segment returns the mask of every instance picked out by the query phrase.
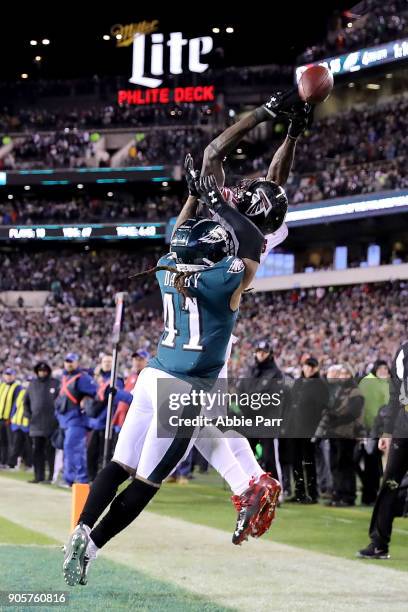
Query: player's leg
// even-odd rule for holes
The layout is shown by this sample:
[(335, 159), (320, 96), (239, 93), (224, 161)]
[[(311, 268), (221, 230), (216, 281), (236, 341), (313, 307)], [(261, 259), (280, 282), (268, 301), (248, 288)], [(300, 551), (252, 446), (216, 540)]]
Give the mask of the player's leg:
[(398, 488), (402, 480), (408, 469), (408, 439), (393, 439), (391, 445), (382, 485), (374, 507), (369, 530), (369, 534), (371, 541), (367, 548), (360, 550), (358, 556), (365, 558), (376, 558), (385, 559), (389, 558), (388, 550), (392, 532), (393, 522), (395, 517), (394, 510), (395, 501), (398, 494)]
[[(234, 493), (232, 501), (238, 513), (236, 525), (232, 540), (234, 544), (240, 544), (250, 536), (258, 537), (268, 530), (275, 515), (276, 506), (281, 489), (279, 483), (268, 475), (257, 465), (256, 476), (251, 471), (249, 475), (244, 471), (231, 449), (229, 438), (215, 427), (207, 426), (201, 430), (195, 444), (197, 449), (228, 483)], [(234, 446), (238, 451), (242, 447), (247, 454), (246, 444), (238, 444)], [(239, 438), (240, 434), (233, 432), (227, 432)], [(247, 440), (243, 438), (246, 442), (252, 454), (252, 451)], [(249, 466), (254, 467), (252, 462)]]
[[(194, 443), (194, 435), (199, 432), (194, 426), (183, 428), (182, 436), (177, 435), (179, 430), (175, 429), (160, 437), (158, 431), (158, 426), (162, 404), (157, 389), (161, 379), (176, 379), (172, 376), (153, 368), (149, 368), (149, 383), (148, 392), (151, 398), (154, 416), (151, 421), (145, 437), (137, 468), (135, 478), (127, 488), (117, 496), (112, 503), (108, 512), (91, 532), (89, 536), (98, 549), (102, 547), (111, 539), (130, 524), (143, 510), (158, 491), (163, 480), (173, 471), (176, 466), (190, 451)], [(189, 406), (182, 416), (192, 418), (200, 413), (200, 406)], [(182, 381), (177, 380), (177, 393), (190, 393), (191, 385)], [(127, 460), (126, 455), (120, 454), (120, 458)], [(166, 397), (166, 407), (169, 402)]]
[[(252, 476), (244, 470), (231, 448), (230, 441), (220, 430), (215, 427), (204, 427), (200, 432), (195, 443), (196, 448), (201, 454), (216, 470), (228, 484), (235, 495), (240, 495), (245, 491)], [(262, 475), (263, 471), (258, 466)]]
[(151, 384), (150, 368), (146, 368), (140, 375), (135, 387), (133, 400), (126, 419), (119, 436), (113, 459), (96, 477), (91, 487), (89, 495), (79, 519), (78, 525), (71, 537), (66, 548), (64, 564), (64, 577), (68, 584), (74, 585), (81, 581), (86, 584), (86, 574), (90, 558), (96, 557), (97, 547), (89, 535), (96, 522), (115, 497), (118, 489), (131, 475), (135, 473), (140, 453), (139, 445), (144, 442), (146, 423), (150, 423), (153, 411), (152, 400), (150, 392)]
[(243, 470), (250, 479), (258, 479), (265, 473), (257, 461), (247, 438), (240, 434), (231, 430), (225, 433), (229, 447)]
[[(151, 421), (145, 439), (139, 461), (132, 456), (135, 441), (132, 437), (132, 419), (127, 418), (121, 432), (113, 460), (100, 474), (95, 481), (97, 488), (93, 487), (81, 517), (81, 521), (72, 535), (68, 544), (64, 564), (64, 577), (69, 585), (86, 584), (89, 562), (96, 557), (100, 548), (129, 525), (142, 511), (157, 492), (163, 480), (191, 448), (194, 442), (191, 438), (195, 428), (185, 432), (187, 437), (179, 438), (173, 433), (159, 439), (157, 430), (158, 416), (158, 400), (157, 393), (158, 381), (163, 378), (175, 378), (152, 368), (146, 368), (137, 381), (134, 397), (153, 406), (154, 417)], [(109, 510), (95, 528), (89, 529), (115, 494), (126, 470), (134, 470), (138, 462), (138, 470), (135, 479), (112, 501)], [(177, 380), (179, 393), (191, 391), (191, 385)], [(109, 476), (116, 478), (113, 485), (109, 480)], [(140, 388), (140, 394), (136, 393), (136, 388)], [(192, 410), (201, 411), (198, 406)], [(123, 469), (121, 475), (117, 468)], [(116, 463), (116, 471), (112, 468)], [(188, 417), (194, 417), (192, 412)]]

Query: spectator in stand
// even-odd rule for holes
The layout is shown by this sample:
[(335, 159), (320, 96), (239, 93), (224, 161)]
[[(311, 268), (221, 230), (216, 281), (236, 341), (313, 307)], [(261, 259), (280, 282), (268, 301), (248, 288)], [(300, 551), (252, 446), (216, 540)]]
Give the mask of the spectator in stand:
[[(24, 413), (29, 421), (29, 435), (32, 441), (34, 473), (34, 478), (30, 483), (51, 482), (53, 476), (54, 466), (55, 450), (51, 443), (51, 437), (58, 425), (55, 415), (55, 401), (58, 395), (60, 387), (59, 381), (51, 376), (51, 369), (47, 362), (39, 361), (34, 368), (35, 378), (29, 383), (24, 400)], [(48, 470), (47, 479), (45, 472), (46, 463)]]
[[(407, 29), (407, 5), (405, 0), (393, 0), (386, 3), (376, 0), (365, 0), (358, 4), (358, 13), (362, 16), (353, 22), (347, 17), (347, 25), (343, 26), (340, 16), (332, 18), (325, 42), (308, 48), (299, 58), (300, 62), (311, 62), (323, 57), (363, 48), (403, 37)], [(351, 22), (351, 27), (347, 26)]]

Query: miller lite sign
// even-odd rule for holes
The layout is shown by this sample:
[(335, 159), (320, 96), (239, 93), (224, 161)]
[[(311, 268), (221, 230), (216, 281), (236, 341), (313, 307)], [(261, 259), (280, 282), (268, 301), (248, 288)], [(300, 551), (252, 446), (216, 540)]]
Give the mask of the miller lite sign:
[(165, 37), (162, 33), (142, 34), (136, 34), (133, 39), (133, 53), (131, 83), (150, 88), (158, 88), (163, 82), (163, 76), (168, 65), (168, 72), (174, 75), (180, 75), (188, 67), (189, 72), (204, 73), (210, 65), (205, 62), (205, 57), (213, 48), (213, 39), (209, 35), (190, 39), (184, 38), (182, 32), (174, 32)]

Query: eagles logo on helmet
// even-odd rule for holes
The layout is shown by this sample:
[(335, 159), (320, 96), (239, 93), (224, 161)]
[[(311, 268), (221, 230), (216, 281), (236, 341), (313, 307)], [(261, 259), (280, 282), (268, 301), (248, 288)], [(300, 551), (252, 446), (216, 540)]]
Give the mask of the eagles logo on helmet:
[(214, 243), (222, 241), (227, 241), (227, 232), (223, 227), (219, 225), (219, 226), (213, 228), (205, 235), (198, 239), (198, 242)]
[(175, 253), (177, 264), (184, 265), (208, 267), (220, 261), (226, 256), (235, 254), (234, 242), (230, 233), (217, 222), (205, 219), (189, 219), (178, 228), (174, 233), (171, 242), (171, 251)]
[(251, 219), (252, 222), (265, 234), (273, 233), (279, 229), (283, 223), (287, 212), (288, 202), (286, 194), (283, 188), (275, 182), (266, 180), (262, 178), (246, 181), (242, 181), (236, 190), (237, 207), (240, 212)]

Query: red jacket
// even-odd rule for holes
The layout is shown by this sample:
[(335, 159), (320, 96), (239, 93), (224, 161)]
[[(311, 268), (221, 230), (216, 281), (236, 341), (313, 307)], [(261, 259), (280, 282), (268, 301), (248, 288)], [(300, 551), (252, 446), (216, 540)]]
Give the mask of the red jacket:
[[(120, 401), (117, 406), (114, 416), (112, 420), (112, 425), (118, 428), (122, 427), (126, 417), (129, 407), (127, 403)], [(137, 372), (131, 372), (125, 381), (124, 390), (130, 392), (132, 391), (136, 383), (138, 376)]]

